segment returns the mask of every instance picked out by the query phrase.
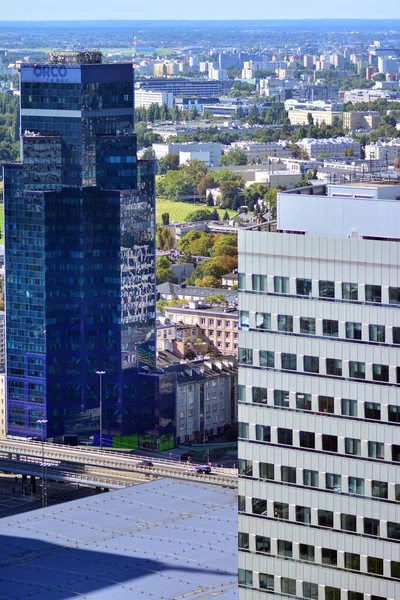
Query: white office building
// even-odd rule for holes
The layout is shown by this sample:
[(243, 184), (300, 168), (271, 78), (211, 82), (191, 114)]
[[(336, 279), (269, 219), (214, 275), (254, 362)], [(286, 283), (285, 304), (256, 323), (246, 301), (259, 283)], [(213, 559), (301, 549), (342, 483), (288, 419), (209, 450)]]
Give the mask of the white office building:
[(168, 109), (173, 107), (173, 96), (172, 92), (158, 91), (145, 90), (140, 88), (134, 89), (134, 104), (135, 108), (143, 108), (148, 109), (152, 104), (156, 104), (160, 106), (166, 105)]
[(352, 186), (319, 186), (279, 194), (277, 232), (247, 230), (239, 233), (239, 600), (271, 600), (275, 598), (325, 600), (400, 600), (400, 233), (400, 186), (361, 184)]
[(385, 141), (381, 141), (371, 144), (367, 144), (365, 147), (365, 158), (368, 160), (379, 160), (382, 165), (393, 165), (395, 160), (400, 158), (400, 141), (396, 139)]
[(343, 157), (350, 153), (350, 155), (359, 158), (360, 156), (360, 143), (349, 137), (339, 137), (335, 138), (323, 138), (319, 139), (311, 138), (304, 138), (298, 141), (297, 145), (302, 149), (308, 153), (309, 158), (316, 158), (322, 155), (329, 157)]
[(152, 147), (158, 160), (168, 154), (175, 153), (202, 153), (207, 155), (207, 162), (209, 165), (218, 166), (220, 165), (220, 158), (222, 154), (222, 144), (214, 142), (172, 142), (163, 144), (159, 143), (152, 144)]

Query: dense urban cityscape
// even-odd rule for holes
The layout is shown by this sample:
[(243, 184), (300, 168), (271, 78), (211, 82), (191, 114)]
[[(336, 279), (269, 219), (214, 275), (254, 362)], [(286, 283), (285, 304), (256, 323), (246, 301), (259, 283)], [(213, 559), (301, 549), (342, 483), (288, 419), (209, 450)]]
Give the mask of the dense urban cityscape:
[(0, 21), (0, 523), (3, 527), (1, 598), (176, 599), (400, 600), (400, 203), (400, 20), (306, 20), (300, 21)]

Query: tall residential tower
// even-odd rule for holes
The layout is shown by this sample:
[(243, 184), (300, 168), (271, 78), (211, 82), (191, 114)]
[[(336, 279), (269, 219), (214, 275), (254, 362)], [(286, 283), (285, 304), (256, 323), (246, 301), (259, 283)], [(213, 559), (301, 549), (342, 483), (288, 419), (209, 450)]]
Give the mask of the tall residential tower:
[[(49, 64), (21, 65), (21, 115), (22, 163), (4, 165), (6, 300), (6, 337), (8, 434), (37, 436), (38, 420), (46, 419), (45, 437), (54, 437), (66, 434), (89, 434), (98, 431), (100, 400), (102, 394), (103, 434), (120, 435), (152, 429), (155, 422), (151, 407), (142, 406), (137, 389), (139, 372), (155, 365), (155, 222), (154, 163), (137, 160), (134, 128), (133, 73), (132, 64), (102, 64), (100, 52), (65, 52), (51, 55)], [(105, 371), (102, 381), (96, 371)]]
[(398, 600), (400, 596), (400, 391), (400, 186), (362, 184), (353, 186), (324, 186), (283, 193), (278, 196), (278, 232), (246, 231), (239, 234), (240, 343), (239, 358), (239, 599), (244, 600), (266, 600), (279, 597), (319, 600)]

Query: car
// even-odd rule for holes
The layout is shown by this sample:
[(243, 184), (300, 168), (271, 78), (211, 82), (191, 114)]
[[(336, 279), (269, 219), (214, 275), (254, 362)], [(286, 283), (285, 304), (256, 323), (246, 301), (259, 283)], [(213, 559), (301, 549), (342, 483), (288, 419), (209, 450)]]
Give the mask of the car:
[(211, 473), (211, 467), (208, 465), (195, 465), (189, 472), (202, 474)]
[(136, 463), (137, 468), (138, 467), (154, 467), (153, 462), (152, 462), (149, 460), (142, 460)]

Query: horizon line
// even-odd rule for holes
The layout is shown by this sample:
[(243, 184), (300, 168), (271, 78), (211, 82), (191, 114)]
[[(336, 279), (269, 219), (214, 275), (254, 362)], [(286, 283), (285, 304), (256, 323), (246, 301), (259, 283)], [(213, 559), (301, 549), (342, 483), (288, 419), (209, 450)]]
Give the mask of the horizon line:
[(285, 18), (263, 19), (254, 19), (236, 18), (226, 19), (222, 18), (208, 19), (198, 19), (192, 18), (178, 19), (153, 19), (149, 18), (135, 19), (126, 19), (122, 18), (118, 19), (53, 19), (30, 19), (26, 20), (14, 19), (0, 19), (0, 23), (66, 23), (64, 22), (73, 23), (81, 22), (88, 23), (92, 23), (141, 22), (173, 23), (176, 22), (200, 22), (204, 23), (215, 22), (236, 22), (255, 23), (289, 21), (338, 21), (343, 22), (347, 21), (368, 22), (390, 21), (393, 22), (400, 21), (400, 16), (396, 18), (389, 17), (369, 18), (350, 17), (346, 18), (342, 17), (324, 17), (320, 18), (310, 17)]

